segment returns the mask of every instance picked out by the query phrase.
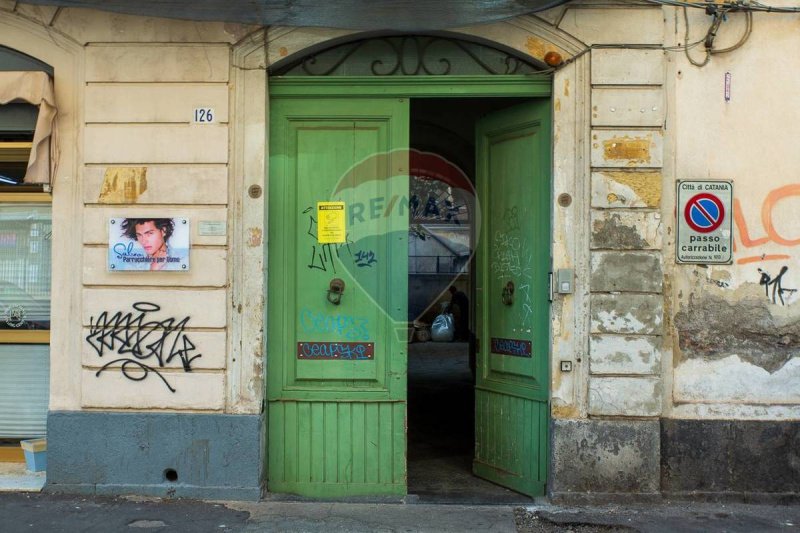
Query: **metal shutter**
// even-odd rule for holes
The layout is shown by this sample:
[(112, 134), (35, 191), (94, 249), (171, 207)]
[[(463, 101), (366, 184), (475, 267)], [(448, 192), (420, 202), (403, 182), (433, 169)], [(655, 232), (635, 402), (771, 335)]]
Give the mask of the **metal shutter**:
[(0, 438), (22, 438), (41, 437), (46, 435), (46, 424), (49, 396), (49, 345), (8, 345), (0, 345)]

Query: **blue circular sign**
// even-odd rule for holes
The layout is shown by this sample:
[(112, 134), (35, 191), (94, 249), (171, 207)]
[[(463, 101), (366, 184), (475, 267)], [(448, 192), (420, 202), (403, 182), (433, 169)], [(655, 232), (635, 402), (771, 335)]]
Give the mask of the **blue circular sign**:
[(696, 195), (689, 199), (684, 210), (684, 217), (688, 225), (694, 230), (701, 233), (708, 233), (718, 229), (724, 220), (725, 214), (725, 209), (720, 199), (714, 195), (707, 193), (702, 193)]

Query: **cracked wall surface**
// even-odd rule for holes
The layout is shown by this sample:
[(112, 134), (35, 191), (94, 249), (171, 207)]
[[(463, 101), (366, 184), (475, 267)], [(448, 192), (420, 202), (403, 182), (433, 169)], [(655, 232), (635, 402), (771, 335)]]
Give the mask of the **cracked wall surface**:
[[(800, 354), (800, 309), (798, 305), (800, 282), (800, 176), (800, 157), (794, 141), (800, 133), (796, 112), (786, 105), (793, 97), (787, 86), (796, 62), (793, 58), (786, 74), (774, 72), (758, 60), (760, 52), (769, 46), (800, 47), (793, 17), (765, 17), (756, 13), (752, 33), (745, 46), (700, 68), (692, 67), (680, 54), (672, 57), (670, 69), (674, 84), (674, 117), (680, 117), (674, 131), (675, 178), (683, 179), (721, 179), (733, 181), (734, 197), (732, 208), (734, 254), (732, 265), (674, 265), (668, 273), (672, 287), (667, 315), (673, 355), (670, 417), (736, 419), (783, 419), (800, 417), (800, 384), (797, 359)], [(736, 15), (720, 31), (721, 42), (733, 42), (744, 27), (744, 15)], [(724, 80), (727, 72), (731, 90), (728, 100), (722, 91), (709, 90), (713, 80)], [(698, 13), (690, 13), (690, 30), (699, 35), (704, 16)], [(671, 226), (664, 256), (674, 254)], [(683, 32), (683, 22), (674, 21), (667, 25)], [(769, 94), (769, 105), (763, 105), (763, 94)], [(713, 140), (713, 150), (701, 149)]]

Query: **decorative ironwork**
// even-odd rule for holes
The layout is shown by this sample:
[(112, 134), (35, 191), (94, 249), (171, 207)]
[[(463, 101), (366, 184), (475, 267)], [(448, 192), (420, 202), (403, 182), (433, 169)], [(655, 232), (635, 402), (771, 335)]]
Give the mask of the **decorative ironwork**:
[(441, 75), (497, 75), (530, 74), (544, 70), (533, 64), (496, 47), (440, 36), (413, 35), (372, 38), (341, 44), (280, 67), (270, 74), (278, 76), (325, 76), (348, 75), (400, 76)]

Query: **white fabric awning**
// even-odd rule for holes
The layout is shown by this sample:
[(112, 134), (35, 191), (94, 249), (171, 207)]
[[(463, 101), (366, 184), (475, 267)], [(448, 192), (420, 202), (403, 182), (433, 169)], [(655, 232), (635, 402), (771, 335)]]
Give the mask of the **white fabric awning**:
[(0, 71), (0, 106), (14, 102), (23, 102), (38, 106), (39, 111), (35, 129), (31, 151), (23, 183), (34, 184), (50, 184), (52, 176), (55, 172), (55, 166), (58, 160), (58, 146), (56, 138), (56, 119), (57, 111), (52, 80), (47, 73), (39, 71)]

